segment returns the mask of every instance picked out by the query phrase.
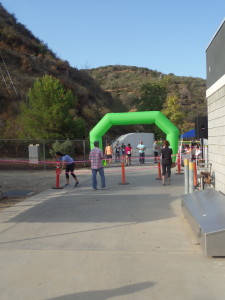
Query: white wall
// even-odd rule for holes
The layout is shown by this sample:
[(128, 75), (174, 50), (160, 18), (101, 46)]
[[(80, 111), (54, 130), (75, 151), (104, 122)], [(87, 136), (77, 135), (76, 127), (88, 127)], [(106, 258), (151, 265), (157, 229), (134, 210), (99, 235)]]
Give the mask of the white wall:
[(209, 93), (209, 89), (207, 92), (208, 117), (208, 142), (209, 146), (208, 150), (209, 158), (209, 162), (212, 163), (212, 170), (215, 174), (215, 188), (225, 194), (225, 81), (223, 86), (221, 83), (218, 89), (213, 89), (213, 93)]

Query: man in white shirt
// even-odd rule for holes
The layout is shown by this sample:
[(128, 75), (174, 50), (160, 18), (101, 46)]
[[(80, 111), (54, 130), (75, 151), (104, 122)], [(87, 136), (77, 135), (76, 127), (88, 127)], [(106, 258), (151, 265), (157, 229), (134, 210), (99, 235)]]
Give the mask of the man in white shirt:
[(143, 143), (143, 141), (140, 141), (140, 144), (137, 145), (137, 149), (139, 150), (139, 164), (141, 165), (145, 163), (145, 151), (143, 151), (147, 148)]

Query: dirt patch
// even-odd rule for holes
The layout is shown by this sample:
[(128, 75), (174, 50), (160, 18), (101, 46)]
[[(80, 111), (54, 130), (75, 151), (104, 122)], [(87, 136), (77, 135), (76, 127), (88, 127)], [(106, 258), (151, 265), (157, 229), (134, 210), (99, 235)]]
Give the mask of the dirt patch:
[(20, 202), (21, 202), (27, 198), (23, 197), (22, 199), (22, 197), (10, 199), (9, 197), (5, 197), (7, 198), (0, 199), (0, 211), (4, 209), (8, 208)]
[(33, 195), (39, 193), (55, 186), (55, 171), (43, 170), (0, 170), (0, 211), (11, 206), (16, 204), (31, 196), (31, 195), (27, 196), (15, 197), (17, 196), (7, 196), (7, 193), (13, 190), (30, 190), (33, 192), (32, 196)]

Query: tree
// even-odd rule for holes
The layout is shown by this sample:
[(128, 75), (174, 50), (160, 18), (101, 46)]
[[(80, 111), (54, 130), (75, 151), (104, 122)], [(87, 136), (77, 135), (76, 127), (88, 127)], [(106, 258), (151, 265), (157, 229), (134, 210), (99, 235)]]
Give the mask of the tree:
[(75, 107), (77, 103), (77, 97), (69, 90), (65, 90), (63, 84), (57, 79), (49, 75), (45, 75), (36, 81), (33, 87), (29, 90), (27, 103), (22, 103), (20, 107), (21, 113), (18, 119), (18, 127), (22, 129), (18, 132), (18, 136), (21, 138), (50, 139), (61, 138), (83, 138), (85, 130), (85, 123), (83, 119), (76, 116)]
[(162, 112), (173, 124), (181, 130), (184, 122), (184, 115), (181, 111), (181, 105), (180, 105), (178, 97), (174, 95), (169, 95), (167, 98), (163, 108)]
[(151, 82), (145, 84), (141, 86), (141, 97), (138, 99), (137, 103), (137, 107), (139, 111), (161, 111), (161, 110), (166, 99), (167, 93), (167, 89), (164, 83), (162, 82)]
[[(138, 111), (161, 111), (167, 95), (167, 88), (164, 82), (163, 81), (157, 82), (159, 81), (153, 81), (155, 82), (150, 82), (142, 85), (141, 88), (140, 98), (137, 101), (137, 107)], [(156, 140), (157, 139), (164, 138), (165, 134), (154, 124), (143, 125), (144, 130), (147, 132), (154, 132)]]

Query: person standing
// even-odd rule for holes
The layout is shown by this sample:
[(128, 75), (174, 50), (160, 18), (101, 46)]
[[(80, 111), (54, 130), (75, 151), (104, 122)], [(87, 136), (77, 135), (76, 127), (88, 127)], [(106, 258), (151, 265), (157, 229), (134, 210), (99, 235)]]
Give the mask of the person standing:
[(160, 141), (156, 142), (158, 143), (158, 157), (160, 157), (162, 152), (163, 146), (163, 142), (162, 141), (158, 142)]
[(199, 145), (196, 146), (195, 155), (195, 159), (197, 164), (198, 164), (200, 159), (201, 159), (201, 153), (202, 153), (200, 149)]
[(131, 145), (128, 143), (128, 144), (125, 148), (126, 159), (126, 163), (127, 167), (129, 165), (131, 165), (131, 161), (132, 149)]
[(117, 142), (114, 148), (115, 150), (115, 161), (118, 162), (120, 161), (120, 149), (119, 142)]
[(124, 143), (122, 143), (121, 148), (122, 158), (124, 161), (126, 154), (126, 152), (125, 147), (126, 147)]
[(139, 150), (139, 163), (140, 165), (145, 163), (145, 151), (146, 147), (143, 143), (143, 141), (139, 141), (141, 142), (137, 145), (137, 149)]
[(164, 145), (163, 147), (161, 157), (162, 155), (162, 181), (164, 186), (165, 184), (165, 176), (167, 172), (168, 180), (168, 184), (172, 183), (171, 182), (171, 171), (172, 159), (172, 155), (173, 153), (171, 148), (169, 148), (170, 143), (166, 140), (164, 141)]
[(102, 165), (102, 159), (104, 158), (103, 153), (103, 152), (99, 147), (99, 143), (100, 142), (96, 141), (94, 143), (94, 148), (90, 151), (89, 158), (91, 162), (92, 176), (92, 186), (93, 190), (97, 190), (97, 173), (99, 173), (101, 180), (101, 187), (102, 189), (106, 189), (104, 170), (104, 169)]
[(79, 184), (79, 182), (75, 174), (74, 173), (74, 169), (75, 165), (74, 163), (74, 159), (68, 155), (64, 154), (59, 151), (57, 153), (56, 151), (56, 156), (61, 163), (62, 161), (62, 164), (60, 170), (60, 174), (63, 170), (65, 166), (66, 168), (65, 172), (66, 180), (66, 185), (64, 186), (69, 186), (69, 172), (74, 179), (75, 181), (75, 186), (76, 188)]
[(158, 140), (155, 140), (153, 145), (154, 159), (154, 163), (157, 163), (157, 159), (159, 154), (158, 150), (159, 152), (159, 147), (157, 141)]
[(191, 149), (189, 145), (187, 143), (185, 146), (185, 158), (189, 160), (190, 162), (191, 160), (192, 154), (191, 153)]
[(107, 163), (108, 167), (110, 167), (112, 160), (113, 150), (111, 146), (110, 142), (108, 142), (106, 147), (105, 148), (105, 154), (107, 159)]

